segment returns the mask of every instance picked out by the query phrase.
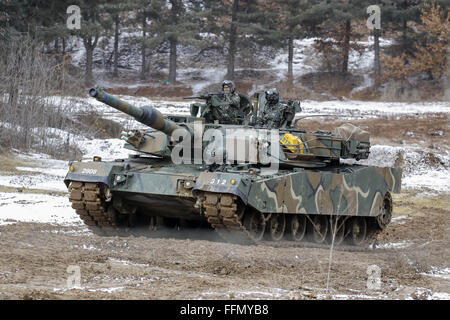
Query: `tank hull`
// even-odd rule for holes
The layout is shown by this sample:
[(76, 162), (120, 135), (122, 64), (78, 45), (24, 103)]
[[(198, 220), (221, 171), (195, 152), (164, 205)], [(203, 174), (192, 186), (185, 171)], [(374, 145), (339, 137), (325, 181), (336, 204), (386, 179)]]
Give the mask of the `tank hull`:
[[(322, 169), (309, 169), (281, 170), (270, 176), (265, 176), (245, 170), (229, 172), (208, 172), (201, 166), (190, 165), (178, 166), (168, 164), (152, 165), (150, 159), (148, 163), (136, 162), (76, 162), (71, 165), (72, 170), (66, 175), (65, 182), (71, 192), (71, 199), (74, 208), (81, 212), (80, 217), (90, 216), (91, 227), (101, 229), (106, 226), (120, 229), (119, 219), (111, 218), (115, 215), (120, 217), (135, 216), (168, 218), (189, 221), (202, 221), (216, 229), (229, 228), (221, 223), (226, 220), (245, 230), (244, 221), (244, 214), (260, 215), (269, 221), (271, 216), (282, 216), (282, 220), (290, 219), (294, 216), (305, 216), (312, 221), (317, 216), (342, 218), (357, 217), (373, 218), (366, 221), (376, 221), (381, 215), (386, 214), (386, 205), (392, 213), (391, 194), (400, 192), (401, 184), (401, 169), (393, 168), (383, 168), (355, 165), (343, 165)], [(104, 221), (97, 221), (87, 208), (93, 200), (100, 204), (93, 211), (101, 211), (105, 217)], [(91, 195), (92, 191), (96, 194), (96, 199)]]

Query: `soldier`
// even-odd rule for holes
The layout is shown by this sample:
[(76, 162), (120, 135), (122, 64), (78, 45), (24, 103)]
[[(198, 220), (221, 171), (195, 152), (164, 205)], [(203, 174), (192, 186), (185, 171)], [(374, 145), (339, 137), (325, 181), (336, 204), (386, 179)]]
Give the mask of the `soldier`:
[(235, 91), (235, 86), (233, 82), (229, 80), (224, 80), (222, 83), (222, 89), (223, 95), (220, 96), (221, 104), (217, 106), (212, 107), (210, 111), (212, 114), (212, 120), (218, 120), (222, 124), (239, 124), (239, 120), (242, 116), (240, 110), (240, 97)]
[(224, 80), (222, 83), (222, 91), (219, 93), (212, 93), (200, 96), (184, 97), (184, 99), (206, 99), (206, 104), (197, 103), (191, 104), (190, 111), (192, 116), (197, 116), (200, 110), (200, 116), (205, 118), (206, 123), (216, 122), (216, 121), (221, 124), (242, 124), (248, 122), (251, 111), (250, 99), (246, 96), (235, 92), (235, 87), (233, 82), (229, 80)]
[(292, 125), (292, 121), (294, 118), (296, 110), (296, 103), (290, 100), (286, 103), (279, 100), (280, 95), (278, 89), (274, 88), (266, 91), (265, 92), (266, 103), (263, 112), (257, 117), (256, 124), (260, 126), (271, 128), (279, 128), (288, 127)]

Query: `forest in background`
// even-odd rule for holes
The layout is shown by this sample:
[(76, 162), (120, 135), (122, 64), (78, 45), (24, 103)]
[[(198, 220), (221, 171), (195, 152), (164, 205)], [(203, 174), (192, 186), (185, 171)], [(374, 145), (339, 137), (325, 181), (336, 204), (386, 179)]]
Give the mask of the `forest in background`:
[[(34, 0), (1, 0), (0, 5), (0, 34), (3, 50), (8, 50), (9, 44), (24, 37), (36, 40), (38, 49), (55, 59), (61, 64), (71, 63), (70, 38), (76, 37), (81, 40), (86, 53), (83, 74), (86, 85), (93, 84), (93, 53), (96, 48), (104, 45), (105, 39), (112, 37), (114, 41), (113, 49), (106, 62), (106, 67), (110, 69), (112, 78), (119, 77), (120, 45), (125, 33), (129, 42), (128, 50), (140, 52), (140, 78), (145, 79), (152, 73), (164, 68), (168, 69), (167, 80), (169, 84), (177, 84), (177, 63), (180, 58), (180, 49), (184, 46), (194, 47), (198, 52), (193, 62), (201, 62), (203, 56), (212, 55), (225, 64), (227, 69), (226, 79), (236, 79), (235, 70), (237, 66), (248, 65), (262, 47), (285, 50), (288, 55), (287, 81), (294, 79), (293, 66), (294, 40), (315, 37), (314, 49), (323, 56), (323, 71), (347, 74), (350, 50), (362, 50), (358, 40), (372, 36), (374, 54), (373, 75), (377, 84), (393, 79), (397, 80), (419, 75), (428, 80), (440, 81), (442, 77), (448, 76), (447, 56), (450, 27), (447, 0), (428, 2), (413, 0), (388, 1), (380, 0), (339, 0), (335, 1), (313, 0), (92, 0), (62, 0), (58, 1)], [(372, 5), (380, 6), (381, 29), (368, 30), (366, 23), (369, 16), (366, 9)], [(73, 4), (80, 8), (81, 18), (80, 29), (69, 29), (67, 25), (69, 16), (67, 8)], [(393, 43), (381, 52), (379, 44), (380, 37), (393, 39)], [(154, 55), (166, 54), (166, 62), (152, 63)], [(2, 54), (4, 65), (9, 63)], [(13, 43), (10, 49), (15, 50)]]
[[(286, 53), (286, 72), (276, 78), (284, 96), (299, 97), (316, 100), (345, 99), (409, 101), (448, 101), (448, 46), (450, 34), (449, 1), (383, 0), (339, 0), (335, 1), (313, 0), (99, 0), (0, 0), (0, 145), (10, 147), (16, 145), (28, 148), (40, 141), (41, 150), (55, 152), (70, 150), (69, 138), (65, 145), (51, 143), (47, 128), (65, 128), (74, 127), (85, 132), (97, 132), (86, 119), (67, 118), (68, 106), (53, 106), (46, 97), (54, 95), (74, 96), (85, 95), (85, 88), (98, 82), (100, 75), (104, 78), (119, 82), (132, 72), (126, 83), (148, 83), (147, 96), (158, 95), (168, 97), (192, 94), (189, 78), (179, 81), (181, 67), (195, 69), (190, 79), (195, 80), (205, 67), (227, 69), (224, 78), (235, 80), (240, 90), (249, 94), (255, 83), (274, 83), (271, 73), (278, 72), (270, 69), (276, 52)], [(349, 68), (350, 54), (368, 49), (374, 52), (368, 76), (372, 79), (368, 87), (350, 98), (349, 92), (362, 81)], [(296, 74), (294, 54), (296, 43), (305, 39), (314, 39), (305, 55), (319, 60), (318, 68), (307, 74)], [(370, 16), (366, 8), (377, 4), (381, 10), (381, 28), (372, 30), (367, 27), (367, 21)], [(68, 8), (74, 4), (80, 8), (80, 29), (68, 29)], [(83, 48), (83, 56), (79, 64), (74, 63), (80, 50), (74, 51), (75, 43)], [(387, 45), (380, 46), (380, 39), (388, 39)], [(103, 52), (100, 60), (95, 54), (96, 50)], [(145, 91), (137, 91), (136, 95), (145, 95)], [(111, 93), (130, 93), (119, 90)], [(327, 90), (333, 94), (321, 94)]]

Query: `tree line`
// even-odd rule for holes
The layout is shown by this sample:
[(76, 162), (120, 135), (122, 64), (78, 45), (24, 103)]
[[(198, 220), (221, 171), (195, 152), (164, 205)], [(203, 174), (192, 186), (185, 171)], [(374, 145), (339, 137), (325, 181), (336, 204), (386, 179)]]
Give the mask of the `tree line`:
[[(168, 50), (168, 81), (175, 85), (177, 78), (178, 48), (183, 45), (196, 46), (199, 51), (218, 50), (224, 54), (227, 70), (226, 78), (234, 80), (237, 57), (251, 47), (266, 46), (285, 50), (288, 56), (288, 80), (293, 80), (294, 40), (315, 37), (315, 47), (327, 60), (329, 70), (344, 73), (349, 73), (349, 57), (351, 49), (358, 49), (357, 40), (372, 34), (375, 57), (373, 73), (377, 80), (387, 77), (400, 78), (409, 76), (413, 72), (422, 72), (435, 81), (446, 74), (447, 51), (449, 32), (448, 0), (439, 0), (432, 3), (415, 0), (200, 0), (3, 0), (0, 3), (0, 41), (19, 35), (25, 34), (50, 46), (57, 52), (66, 53), (67, 38), (76, 36), (81, 39), (86, 52), (85, 79), (87, 84), (92, 83), (93, 53), (101, 37), (114, 37), (113, 76), (118, 77), (119, 46), (123, 30), (134, 30), (139, 46), (133, 50), (140, 50), (141, 62), (140, 76), (144, 80), (152, 67), (150, 57), (164, 45)], [(381, 10), (381, 29), (369, 30), (365, 26), (369, 15), (366, 8), (377, 4)], [(80, 7), (81, 20), (80, 29), (68, 29), (67, 24), (68, 15), (67, 9), (71, 4)], [(384, 53), (380, 52), (379, 37), (392, 37), (395, 41)]]

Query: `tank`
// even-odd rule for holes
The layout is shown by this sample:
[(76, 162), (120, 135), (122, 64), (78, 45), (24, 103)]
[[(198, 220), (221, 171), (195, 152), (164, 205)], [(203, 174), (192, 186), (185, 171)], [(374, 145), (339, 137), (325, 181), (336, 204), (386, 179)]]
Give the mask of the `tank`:
[[(122, 132), (124, 147), (136, 152), (128, 158), (105, 162), (98, 156), (89, 161), (71, 161), (64, 181), (69, 191), (70, 202), (80, 217), (95, 233), (103, 235), (128, 235), (139, 229), (149, 233), (160, 227), (213, 228), (226, 241), (249, 244), (267, 242), (294, 245), (363, 245), (373, 240), (390, 222), (393, 208), (392, 195), (401, 191), (401, 169), (375, 167), (358, 164), (357, 160), (366, 159), (370, 152), (370, 134), (350, 124), (338, 127), (333, 132), (323, 131), (308, 132), (301, 129), (301, 122), (276, 130), (249, 125), (226, 125), (193, 116), (164, 116), (151, 106), (136, 107), (108, 94), (100, 88), (94, 88), (89, 91), (90, 96), (133, 117), (149, 129)], [(252, 111), (256, 116), (258, 110), (258, 95), (254, 95)]]

